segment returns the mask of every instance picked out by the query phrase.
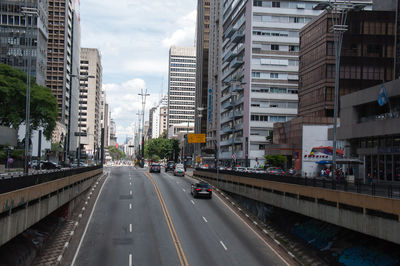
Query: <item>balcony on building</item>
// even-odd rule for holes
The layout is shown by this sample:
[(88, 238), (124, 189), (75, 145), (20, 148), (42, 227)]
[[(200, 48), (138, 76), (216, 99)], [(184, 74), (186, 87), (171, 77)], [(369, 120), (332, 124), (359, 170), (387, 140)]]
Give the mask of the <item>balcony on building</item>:
[(230, 68), (237, 68), (243, 64), (244, 62), (241, 58), (237, 58), (237, 57), (233, 59), (230, 64)]
[(238, 43), (243, 41), (244, 37), (245, 36), (243, 31), (237, 31), (232, 35), (231, 40), (231, 42), (234, 43)]

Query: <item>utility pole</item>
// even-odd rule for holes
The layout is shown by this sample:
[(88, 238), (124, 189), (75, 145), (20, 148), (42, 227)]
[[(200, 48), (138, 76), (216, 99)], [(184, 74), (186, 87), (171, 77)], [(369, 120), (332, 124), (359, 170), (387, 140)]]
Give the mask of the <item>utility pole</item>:
[(150, 94), (147, 93), (147, 87), (145, 90), (141, 89), (141, 93), (137, 94), (142, 97), (142, 160), (141, 167), (144, 167), (144, 117), (145, 113), (146, 97), (150, 95)]

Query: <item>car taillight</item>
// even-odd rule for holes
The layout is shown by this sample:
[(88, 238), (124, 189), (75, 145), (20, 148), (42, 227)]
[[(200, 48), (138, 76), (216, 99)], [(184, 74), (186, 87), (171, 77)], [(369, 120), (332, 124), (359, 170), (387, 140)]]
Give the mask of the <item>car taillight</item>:
[(284, 176), (285, 174), (285, 172), (283, 171)]
[(197, 191), (200, 191), (200, 189), (198, 188), (194, 189)]
[(206, 191), (211, 192), (213, 190), (210, 188)]

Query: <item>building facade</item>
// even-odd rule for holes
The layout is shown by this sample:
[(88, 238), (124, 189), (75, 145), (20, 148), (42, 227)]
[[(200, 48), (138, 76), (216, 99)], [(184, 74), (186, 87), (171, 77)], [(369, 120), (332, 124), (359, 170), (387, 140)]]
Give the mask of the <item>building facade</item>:
[(96, 155), (101, 145), (101, 121), (100, 117), (101, 101), (102, 71), (101, 56), (99, 50), (94, 48), (81, 48), (80, 71), (80, 102), (79, 123), (80, 131), (86, 133), (85, 137), (81, 138), (81, 145), (88, 155), (92, 157)]
[[(209, 48), (210, 22), (210, 0), (198, 0), (197, 7), (197, 26), (196, 34), (197, 32), (196, 41), (197, 39), (196, 48), (196, 62), (197, 66), (196, 71), (196, 92), (195, 115), (195, 133), (206, 133), (207, 126), (206, 111), (208, 95), (208, 70)], [(196, 145), (195, 154), (201, 154), (200, 145)]]
[(151, 127), (152, 131), (152, 138), (157, 138), (161, 136), (165, 133), (167, 133), (167, 129), (168, 129), (167, 125), (168, 117), (168, 98), (164, 97), (160, 102), (154, 109), (152, 113), (152, 120), (151, 118), (152, 123)]
[[(48, 3), (46, 0), (42, 1), (26, 1), (3, 0), (0, 3), (0, 62), (11, 66), (21, 70), (27, 74), (30, 61), (30, 68), (31, 77), (35, 78), (37, 84), (44, 86), (45, 82), (47, 65), (47, 52), (48, 30)], [(31, 8), (36, 14), (32, 16), (23, 15), (22, 8)]]
[[(348, 156), (354, 158), (359, 158), (363, 164), (353, 166), (354, 172), (358, 172), (358, 177), (362, 178), (366, 183), (368, 174), (377, 182), (400, 182), (400, 90), (398, 89), (400, 85), (400, 79), (374, 86), (341, 97), (340, 119), (341, 123), (338, 129), (338, 139), (344, 140), (348, 142), (349, 149)], [(382, 92), (384, 87), (387, 95), (386, 101), (383, 105), (379, 105), (377, 99), (383, 97)]]
[[(303, 125), (332, 125), (334, 117), (334, 89), (335, 67), (334, 36), (330, 29), (332, 25), (331, 14), (325, 12), (301, 30), (300, 52), (299, 115), (294, 119), (285, 123), (279, 123), (274, 127), (273, 144), (266, 147), (266, 154), (279, 154), (287, 156), (289, 162), (299, 170), (301, 166), (302, 133)], [(395, 13), (391, 11), (358, 11), (348, 13), (348, 21), (349, 29), (344, 34), (340, 62), (339, 96), (343, 96), (381, 83), (385, 81), (393, 80), (395, 72), (394, 66), (395, 50)]]
[[(100, 127), (101, 129), (104, 128), (104, 145), (105, 147), (109, 146), (109, 114), (110, 114), (109, 110), (109, 106), (107, 102), (105, 90), (103, 88), (101, 95), (101, 101), (100, 108), (101, 112), (100, 119), (101, 120), (100, 124), (101, 126)], [(101, 143), (101, 138), (100, 140), (100, 145)]]
[(215, 135), (219, 148), (219, 159), (225, 164), (253, 165), (263, 160), (265, 149), (267, 143), (275, 122), (289, 121), (297, 115), (298, 95), (299, 30), (321, 12), (312, 9), (319, 1), (211, 1), (210, 46), (209, 68), (214, 68), (209, 71), (209, 87), (211, 95), (208, 106), (208, 134), (210, 140), (207, 146), (211, 147)]
[[(195, 109), (196, 78), (196, 47), (182, 47), (174, 46), (170, 48), (169, 55), (169, 69), (168, 92), (168, 129), (174, 126), (181, 129), (183, 125), (191, 125), (192, 129), (194, 127)], [(168, 136), (172, 137), (169, 133), (168, 131)]]

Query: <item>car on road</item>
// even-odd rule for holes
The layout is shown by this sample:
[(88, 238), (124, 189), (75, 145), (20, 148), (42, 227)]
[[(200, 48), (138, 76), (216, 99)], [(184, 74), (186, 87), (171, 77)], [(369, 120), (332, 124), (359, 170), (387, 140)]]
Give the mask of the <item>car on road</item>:
[(282, 169), (278, 167), (269, 167), (266, 169), (266, 173), (270, 174), (279, 175), (285, 175), (285, 171)]
[(197, 183), (191, 184), (191, 194), (192, 194), (194, 198), (199, 197), (208, 197), (210, 200), (212, 197), (212, 189), (210, 185), (208, 183), (204, 182), (199, 182)]
[(61, 169), (61, 166), (54, 162), (50, 161), (42, 161), (40, 164), (40, 169), (44, 170), (48, 170)]
[(165, 167), (165, 172), (170, 171), (174, 171), (175, 167), (175, 162), (173, 161), (168, 161)]
[(174, 176), (184, 176), (185, 174), (185, 172), (183, 164), (177, 164), (174, 170)]
[(151, 173), (155, 172), (159, 173), (161, 172), (161, 168), (160, 164), (156, 163), (152, 163), (149, 169), (150, 174)]

